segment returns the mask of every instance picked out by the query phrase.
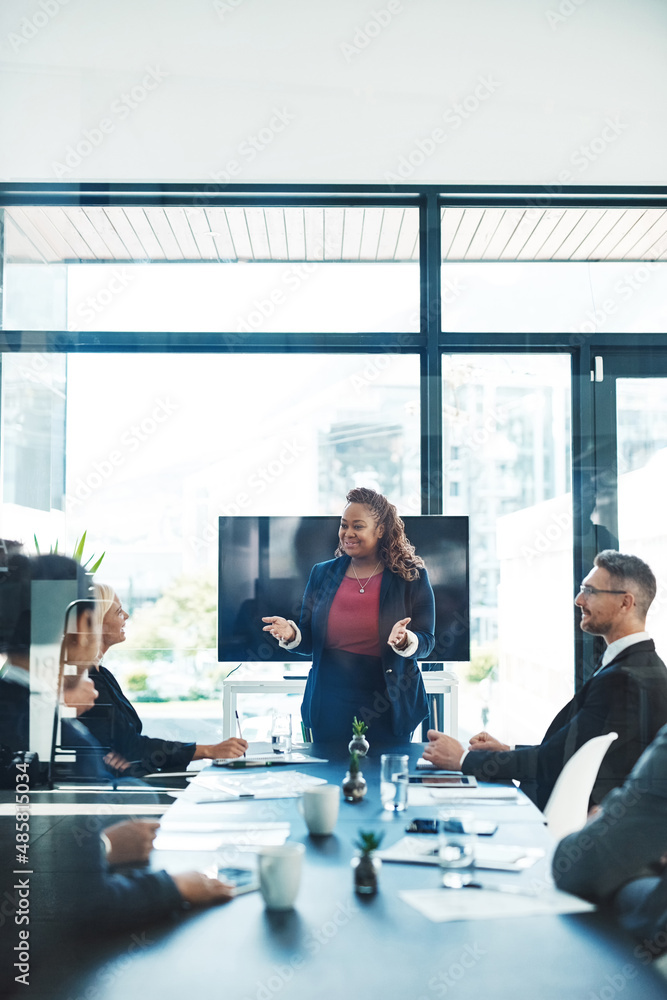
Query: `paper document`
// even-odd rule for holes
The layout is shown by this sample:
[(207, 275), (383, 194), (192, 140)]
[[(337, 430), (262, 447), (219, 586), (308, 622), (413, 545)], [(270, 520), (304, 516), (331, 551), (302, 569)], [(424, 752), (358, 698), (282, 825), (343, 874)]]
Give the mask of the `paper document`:
[(328, 763), (327, 759), (309, 756), (295, 752), (291, 752), (280, 755), (276, 754), (247, 754), (241, 757), (215, 759), (212, 766), (217, 767), (225, 767), (233, 769), (242, 769), (246, 767), (273, 766), (281, 766), (292, 764), (301, 764)]
[(211, 824), (196, 825), (178, 824), (159, 829), (153, 849), (159, 851), (217, 851), (224, 846), (241, 850), (255, 850), (259, 847), (281, 845), (286, 841), (290, 833), (290, 823), (283, 823), (256, 823), (251, 826), (240, 824), (224, 824), (225, 829), (210, 830)]
[(523, 894), (483, 889), (443, 889), (436, 889), (399, 891), (398, 896), (433, 922), (506, 918), (567, 913), (587, 912), (594, 909), (593, 905), (568, 894), (554, 889), (548, 889), (538, 895)]
[(270, 798), (286, 798), (297, 797), (302, 794), (305, 788), (326, 783), (325, 779), (297, 771), (282, 769), (262, 769), (250, 771), (230, 771), (226, 769), (208, 769), (191, 782), (182, 797), (185, 801), (196, 802), (224, 801), (245, 798), (263, 799)]
[[(479, 843), (475, 863), (476, 868), (507, 871), (519, 871), (531, 867), (545, 854), (544, 848), (536, 847), (513, 846)], [(386, 849), (376, 852), (379, 858), (389, 862), (422, 864), (438, 866), (439, 862), (437, 838), (418, 835), (407, 835)]]
[(419, 806), (454, 803), (459, 806), (464, 803), (472, 805), (477, 804), (485, 804), (496, 801), (510, 801), (520, 804), (529, 803), (528, 799), (524, 796), (513, 786), (485, 784), (478, 784), (477, 787), (465, 788), (454, 787), (450, 788), (422, 783), (408, 786), (408, 806)]

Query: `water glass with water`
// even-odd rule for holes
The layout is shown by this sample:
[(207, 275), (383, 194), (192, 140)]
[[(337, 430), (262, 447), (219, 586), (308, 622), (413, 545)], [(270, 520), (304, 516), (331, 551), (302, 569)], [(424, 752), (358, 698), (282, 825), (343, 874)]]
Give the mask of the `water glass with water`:
[(438, 811), (438, 842), (439, 863), (445, 877), (445, 884), (450, 884), (447, 880), (450, 875), (460, 877), (462, 885), (471, 880), (475, 864), (476, 844), (476, 837), (474, 823), (474, 813), (470, 810), (448, 807)]
[(381, 782), (380, 791), (383, 808), (388, 811), (404, 811), (407, 806), (407, 799), (409, 760), (409, 755), (383, 754), (381, 758)]
[(290, 714), (282, 714), (274, 712), (272, 715), (271, 738), (272, 751), (282, 753), (290, 753), (292, 748), (292, 719)]

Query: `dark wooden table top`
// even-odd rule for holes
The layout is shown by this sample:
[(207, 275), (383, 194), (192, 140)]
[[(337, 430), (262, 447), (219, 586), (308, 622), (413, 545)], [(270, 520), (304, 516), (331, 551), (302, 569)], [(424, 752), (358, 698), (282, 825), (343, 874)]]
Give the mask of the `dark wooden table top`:
[[(640, 958), (636, 944), (616, 929), (608, 916), (601, 912), (433, 923), (397, 896), (400, 890), (438, 887), (438, 868), (384, 863), (377, 897), (361, 898), (353, 893), (351, 861), (359, 828), (385, 831), (385, 846), (400, 838), (410, 817), (436, 815), (437, 803), (395, 815), (382, 811), (379, 795), (379, 746), (373, 746), (362, 766), (369, 785), (365, 800), (355, 805), (342, 802), (336, 832), (329, 838), (309, 837), (295, 798), (233, 804), (229, 819), (288, 820), (292, 839), (306, 843), (302, 884), (294, 910), (284, 913), (266, 912), (259, 892), (242, 896), (227, 905), (115, 934), (81, 935), (61, 925), (59, 898), (77, 876), (77, 847), (71, 829), (89, 821), (80, 816), (32, 816), (31, 824), (33, 869), (32, 934), (35, 956), (29, 990), (22, 992), (32, 1000), (123, 1000), (136, 997), (165, 1000), (255, 1000), (359, 997), (434, 1000), (439, 997), (550, 1000), (611, 1000), (616, 997), (665, 998), (664, 980)], [(535, 807), (493, 802), (476, 808), (481, 815), (498, 818), (498, 842), (550, 845), (549, 836)], [(313, 752), (330, 760), (327, 765), (310, 765), (303, 770), (339, 784), (345, 774), (345, 749), (314, 745)], [(122, 792), (98, 798), (78, 792), (66, 796), (76, 803), (96, 802), (97, 822), (116, 822), (120, 816), (104, 816), (105, 801), (125, 802)], [(11, 887), (13, 817), (1, 816), (5, 886)], [(548, 857), (528, 873), (505, 875), (485, 872), (480, 881), (541, 879), (548, 868)], [(182, 867), (199, 867), (207, 858), (154, 852), (155, 864), (176, 862)], [(17, 936), (10, 904), (0, 907), (0, 929), (6, 944)], [(141, 797), (128, 796), (127, 816), (141, 816)], [(37, 793), (32, 801), (63, 801), (63, 794)], [(200, 806), (205, 821), (225, 806)], [(421, 752), (419, 743), (406, 746), (413, 764)], [(145, 799), (154, 805), (159, 798), (150, 792)]]

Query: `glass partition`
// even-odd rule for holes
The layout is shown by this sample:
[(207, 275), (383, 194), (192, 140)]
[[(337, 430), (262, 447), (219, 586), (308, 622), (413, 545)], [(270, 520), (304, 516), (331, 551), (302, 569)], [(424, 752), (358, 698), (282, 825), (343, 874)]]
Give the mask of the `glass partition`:
[(4, 270), (4, 325), (5, 329), (129, 332), (220, 332), (223, 345), (242, 349), (259, 332), (417, 332), (419, 328), (419, 217), (417, 208), (405, 207), (165, 207), (14, 207), (5, 209)]
[[(76, 538), (87, 532), (87, 554), (106, 555), (95, 579), (112, 584), (131, 616), (126, 641), (109, 652), (108, 663), (130, 695), (143, 703), (142, 717), (168, 714), (175, 724), (170, 737), (179, 739), (179, 715), (204, 714), (214, 728), (220, 724), (219, 692), (224, 668), (216, 663), (217, 517), (227, 514), (340, 514), (346, 492), (354, 485), (368, 485), (388, 495), (401, 511), (412, 512), (420, 497), (420, 432), (419, 363), (417, 355), (72, 354), (66, 359), (61, 355), (46, 356), (63, 377), (56, 387), (45, 377), (41, 354), (5, 355), (2, 426), (6, 481), (3, 534), (22, 539), (30, 549), (36, 532), (43, 552), (58, 543), (60, 552), (70, 552)], [(53, 466), (61, 471), (60, 495), (50, 474)], [(24, 377), (34, 371), (34, 393)], [(41, 495), (51, 482), (52, 498)]]
[(444, 513), (470, 515), (471, 617), (471, 663), (461, 680), (459, 707), (461, 733), (472, 734), (486, 727), (505, 742), (538, 743), (556, 710), (570, 698), (573, 689), (572, 572), (573, 527), (570, 487), (570, 358), (531, 354), (443, 355)]
[(618, 473), (618, 518), (620, 550), (638, 555), (648, 562), (657, 578), (658, 592), (648, 615), (647, 628), (655, 642), (659, 654), (664, 658), (667, 652), (667, 528), (664, 512), (664, 486), (667, 479), (667, 377), (620, 378), (616, 378)]

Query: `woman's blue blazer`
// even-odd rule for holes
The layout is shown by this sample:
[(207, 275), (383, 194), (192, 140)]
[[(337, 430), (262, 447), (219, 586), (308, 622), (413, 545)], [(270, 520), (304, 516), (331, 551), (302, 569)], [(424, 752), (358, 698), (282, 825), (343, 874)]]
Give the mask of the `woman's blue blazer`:
[[(433, 592), (425, 569), (421, 567), (417, 581), (407, 581), (385, 568), (382, 574), (379, 615), (379, 631), (385, 690), (377, 692), (370, 715), (391, 711), (393, 733), (398, 736), (408, 736), (428, 714), (428, 703), (417, 660), (426, 658), (435, 646), (435, 608)], [(326, 712), (326, 705), (321, 704), (318, 676), (327, 630), (328, 616), (333, 600), (350, 561), (350, 556), (344, 555), (326, 562), (317, 564), (312, 568), (303, 599), (299, 623), (302, 639), (295, 652), (312, 658), (313, 665), (308, 678), (301, 710), (305, 727), (315, 728), (322, 712)], [(417, 635), (419, 643), (414, 657), (402, 657), (386, 643), (394, 623), (406, 617), (411, 618), (408, 628)]]

